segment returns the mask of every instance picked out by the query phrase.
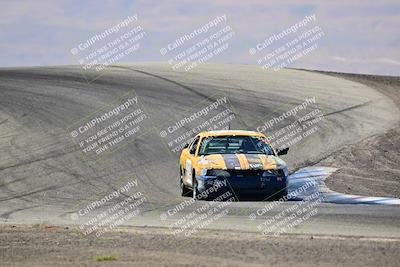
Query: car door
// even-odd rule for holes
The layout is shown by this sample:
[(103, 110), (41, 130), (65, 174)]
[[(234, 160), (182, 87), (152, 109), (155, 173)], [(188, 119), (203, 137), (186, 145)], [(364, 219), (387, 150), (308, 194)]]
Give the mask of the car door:
[(196, 151), (199, 143), (200, 137), (201, 136), (196, 136), (192, 142), (188, 147), (188, 148), (183, 151), (183, 156), (182, 161), (181, 163), (184, 170), (184, 174), (183, 179), (185, 184), (191, 186), (192, 186), (192, 182), (193, 168), (195, 167), (196, 161)]

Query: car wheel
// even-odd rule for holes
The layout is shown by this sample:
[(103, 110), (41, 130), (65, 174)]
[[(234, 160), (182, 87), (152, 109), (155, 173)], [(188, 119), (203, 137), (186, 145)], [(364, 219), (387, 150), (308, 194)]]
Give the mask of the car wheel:
[(194, 180), (192, 180), (193, 188), (193, 193), (192, 195), (193, 199), (197, 200), (201, 200), (199, 198), (199, 192), (197, 186), (197, 179), (195, 177), (191, 178)]
[(182, 168), (180, 168), (180, 188), (181, 196), (190, 196), (192, 195), (192, 191), (188, 188), (187, 187), (183, 182), (183, 175)]

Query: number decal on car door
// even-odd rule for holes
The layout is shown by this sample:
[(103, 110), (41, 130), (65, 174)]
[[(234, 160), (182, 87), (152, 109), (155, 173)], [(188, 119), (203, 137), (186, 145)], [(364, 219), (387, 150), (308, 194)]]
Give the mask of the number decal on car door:
[(188, 183), (188, 184), (192, 185), (192, 170), (191, 161), (192, 160), (188, 159), (187, 158), (185, 166), (186, 172), (185, 170), (186, 175), (186, 179)]

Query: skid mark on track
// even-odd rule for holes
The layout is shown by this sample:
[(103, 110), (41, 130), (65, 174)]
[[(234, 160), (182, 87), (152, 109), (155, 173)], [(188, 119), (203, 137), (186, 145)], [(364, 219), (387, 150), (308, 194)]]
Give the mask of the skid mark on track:
[[(113, 65), (115, 66), (110, 66), (116, 68), (120, 68), (132, 71), (139, 73), (156, 78), (160, 79), (178, 86), (194, 94), (199, 96), (204, 99), (210, 100), (210, 101), (214, 102), (217, 100), (213, 98), (206, 94), (204, 94), (188, 86), (174, 80), (166, 78), (162, 76), (152, 73), (141, 70), (136, 69), (122, 66), (117, 66)], [(232, 112), (238, 118), (241, 123), (245, 125), (248, 129), (252, 128), (242, 120), (240, 116), (233, 109)]]
[(5, 123), (8, 122), (8, 119), (6, 119), (2, 121), (1, 120), (0, 125)]
[(39, 207), (40, 206), (36, 205), (34, 206), (30, 206), (22, 208), (16, 209), (14, 209), (10, 211), (5, 212), (1, 214), (0, 213), (0, 218), (5, 221), (7, 221), (9, 219), (12, 214), (22, 211), (31, 209)]
[(191, 92), (205, 99), (210, 99), (209, 95), (205, 94), (203, 94), (192, 88), (176, 81), (174, 80), (169, 79), (159, 75), (144, 71), (136, 69), (126, 67), (122, 66), (111, 66), (115, 68), (120, 68), (125, 69), (139, 73), (156, 78), (160, 79), (167, 82), (174, 84)]
[(12, 165), (1, 167), (0, 166), (0, 171), (3, 171), (11, 168), (15, 168), (36, 163), (41, 162), (52, 159), (59, 158), (66, 155), (75, 153), (79, 150), (77, 149), (73, 149), (75, 150), (70, 151), (52, 154), (51, 154), (48, 156), (44, 157), (40, 157), (29, 160), (25, 160), (21, 162)]

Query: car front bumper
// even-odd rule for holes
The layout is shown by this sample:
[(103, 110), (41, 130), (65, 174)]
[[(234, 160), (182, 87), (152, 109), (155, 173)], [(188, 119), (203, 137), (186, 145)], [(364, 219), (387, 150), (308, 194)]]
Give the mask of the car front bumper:
[(210, 194), (214, 196), (219, 195), (228, 190), (233, 192), (236, 196), (238, 195), (261, 196), (268, 196), (281, 193), (283, 194), (286, 192), (287, 184), (287, 176), (282, 177), (272, 176), (268, 177), (256, 176), (237, 176), (221, 177), (201, 175), (197, 177), (197, 189), (199, 193), (205, 192)]

